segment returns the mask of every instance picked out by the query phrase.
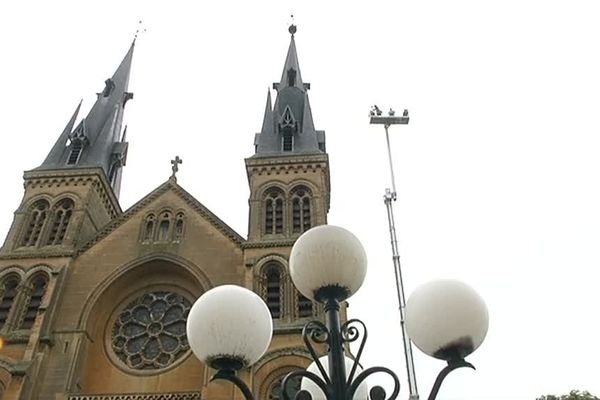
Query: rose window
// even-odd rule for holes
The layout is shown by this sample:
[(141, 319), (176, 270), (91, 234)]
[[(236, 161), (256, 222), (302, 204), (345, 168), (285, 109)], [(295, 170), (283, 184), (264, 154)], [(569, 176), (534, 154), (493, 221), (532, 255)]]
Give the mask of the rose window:
[(186, 321), (191, 305), (190, 301), (179, 294), (163, 291), (157, 291), (142, 295), (131, 302), (120, 312), (114, 323), (111, 340), (112, 349), (119, 359), (129, 367), (138, 370), (155, 370), (169, 366), (188, 352), (189, 346), (186, 335)]

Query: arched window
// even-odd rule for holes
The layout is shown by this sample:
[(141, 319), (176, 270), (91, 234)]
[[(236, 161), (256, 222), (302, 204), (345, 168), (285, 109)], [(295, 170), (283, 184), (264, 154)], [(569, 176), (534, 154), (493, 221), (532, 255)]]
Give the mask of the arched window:
[(168, 212), (163, 212), (160, 218), (160, 221), (158, 227), (158, 233), (157, 240), (160, 241), (168, 241), (169, 239), (169, 234), (171, 222), (171, 214)]
[(265, 200), (265, 234), (278, 234), (283, 233), (283, 217), (284, 213), (283, 209), (284, 201), (283, 193), (280, 189), (272, 188), (266, 193)]
[(4, 278), (0, 287), (1, 292), (2, 290), (2, 295), (0, 303), (0, 328), (4, 326), (7, 320), (15, 298), (17, 294), (18, 288), (20, 282), (20, 278), (16, 274), (11, 274)]
[(310, 190), (303, 186), (298, 186), (292, 190), (292, 201), (293, 233), (301, 233), (306, 231), (311, 228), (311, 207), (310, 200), (311, 194)]
[(279, 268), (277, 264), (271, 264), (265, 268), (264, 279), (265, 283), (264, 298), (273, 318), (280, 318), (283, 313), (282, 295), (283, 293), (281, 268)]
[(146, 217), (145, 223), (143, 228), (142, 241), (145, 242), (149, 242), (153, 240), (154, 234), (155, 222), (155, 218), (154, 214), (151, 214)]
[(305, 296), (298, 292), (297, 295), (297, 314), (299, 318), (308, 317), (312, 316), (313, 314), (313, 304), (311, 300), (305, 297)]
[[(284, 377), (280, 377), (273, 382), (269, 388), (268, 393), (268, 400), (283, 400), (284, 398), (281, 393), (281, 385)], [(300, 390), (301, 386), (301, 376), (294, 376), (291, 380), (287, 385), (287, 393), (290, 399), (294, 399), (296, 395)]]
[(49, 203), (45, 200), (39, 200), (34, 203), (29, 212), (27, 223), (21, 242), (21, 246), (33, 246), (37, 245), (40, 236), (47, 218), (49, 206)]
[(174, 240), (179, 240), (183, 237), (184, 227), (184, 214), (182, 213), (178, 213), (176, 217), (174, 232)]
[(37, 274), (30, 282), (30, 288), (31, 292), (24, 315), (19, 328), (22, 329), (30, 329), (33, 325), (37, 316), (40, 306), (48, 284), (48, 277), (44, 274)]
[(54, 209), (53, 220), (46, 244), (49, 245), (57, 245), (63, 242), (70, 219), (72, 215), (74, 204), (71, 199), (63, 199), (58, 203)]

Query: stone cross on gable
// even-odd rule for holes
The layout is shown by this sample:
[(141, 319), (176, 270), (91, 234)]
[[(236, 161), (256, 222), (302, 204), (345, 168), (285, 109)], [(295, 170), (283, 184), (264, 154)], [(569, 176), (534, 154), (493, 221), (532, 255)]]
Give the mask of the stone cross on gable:
[(179, 170), (178, 165), (181, 164), (182, 164), (182, 159), (178, 156), (176, 156), (175, 159), (171, 160), (172, 168), (172, 174), (170, 178), (171, 179), (176, 180), (176, 174), (178, 171)]

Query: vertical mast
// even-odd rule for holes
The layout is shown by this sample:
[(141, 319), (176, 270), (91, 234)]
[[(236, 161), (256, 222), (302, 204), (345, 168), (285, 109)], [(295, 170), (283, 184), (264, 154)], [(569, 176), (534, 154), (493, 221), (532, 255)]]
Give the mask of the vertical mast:
[(372, 107), (370, 124), (380, 124), (384, 125), (386, 136), (386, 140), (392, 186), (392, 190), (386, 188), (384, 196), (384, 202), (386, 206), (390, 236), (394, 271), (395, 275), (396, 289), (399, 306), (400, 323), (401, 327), (408, 380), (409, 388), (409, 400), (419, 400), (412, 349), (412, 345), (405, 326), (405, 310), (406, 300), (404, 290), (395, 224), (394, 219), (393, 205), (392, 201), (397, 201), (397, 196), (388, 130), (391, 125), (400, 124), (409, 124), (408, 110), (404, 110), (403, 116), (395, 116), (394, 111), (390, 109), (389, 116), (381, 116), (382, 113), (376, 105)]

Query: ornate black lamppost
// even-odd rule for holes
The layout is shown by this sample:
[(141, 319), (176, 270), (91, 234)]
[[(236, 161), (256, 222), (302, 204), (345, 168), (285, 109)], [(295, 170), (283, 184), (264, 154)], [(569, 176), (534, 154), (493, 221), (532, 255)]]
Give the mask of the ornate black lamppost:
[[(395, 373), (384, 367), (372, 367), (361, 371), (359, 363), (367, 337), (366, 326), (360, 320), (352, 319), (342, 324), (340, 320), (340, 303), (356, 292), (362, 284), (366, 273), (366, 256), (362, 245), (352, 233), (340, 227), (326, 225), (311, 229), (300, 237), (292, 249), (290, 257), (290, 275), (296, 287), (303, 295), (324, 305), (327, 322), (311, 321), (305, 325), (302, 336), (316, 367), (291, 372), (283, 379), (281, 390), (284, 400), (290, 400), (288, 389), (295, 377), (302, 377), (301, 389), (296, 396), (297, 400), (325, 398), (329, 400), (366, 400), (365, 379), (374, 373), (384, 373), (392, 378), (394, 385), (388, 400), (394, 400), (399, 393), (400, 383)], [(190, 346), (197, 357), (217, 372), (212, 379), (225, 379), (235, 384), (243, 393), (247, 400), (254, 400), (253, 394), (235, 372), (256, 363), (268, 348), (272, 334), (272, 322), (270, 313), (264, 301), (252, 291), (233, 285), (223, 285), (208, 291), (195, 302), (188, 316), (187, 333)], [(434, 400), (445, 376), (454, 369), (461, 367), (474, 367), (463, 359), (481, 344), (487, 331), (488, 319), (487, 309), (479, 296), (468, 286), (456, 281), (435, 281), (418, 289), (407, 303), (406, 316), (408, 332), (416, 346), (428, 354), (447, 361), (448, 365), (440, 372), (428, 399)], [(344, 356), (346, 344), (360, 340), (360, 345), (354, 361)], [(370, 389), (371, 400), (385, 400), (386, 396), (384, 389), (377, 386)], [(327, 359), (319, 358), (316, 347), (327, 347)]]

